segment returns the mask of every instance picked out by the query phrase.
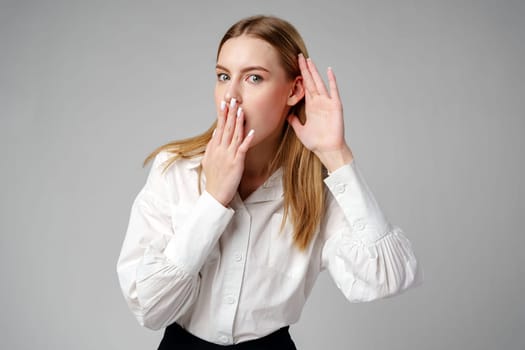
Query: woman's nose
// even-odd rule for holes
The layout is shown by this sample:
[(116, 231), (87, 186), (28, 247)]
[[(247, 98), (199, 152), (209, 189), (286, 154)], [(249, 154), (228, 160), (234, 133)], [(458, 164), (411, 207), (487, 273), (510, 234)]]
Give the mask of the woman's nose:
[(224, 100), (229, 104), (231, 100), (231, 99), (235, 98), (237, 104), (238, 104), (242, 103), (242, 97), (238, 87), (233, 84), (231, 84), (228, 88), (225, 93)]

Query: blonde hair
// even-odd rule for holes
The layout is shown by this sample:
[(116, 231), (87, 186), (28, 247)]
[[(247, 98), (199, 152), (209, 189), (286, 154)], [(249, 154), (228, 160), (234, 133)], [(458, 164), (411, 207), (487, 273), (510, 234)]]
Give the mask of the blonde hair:
[[(293, 225), (293, 237), (295, 246), (301, 250), (305, 250), (313, 238), (320, 224), (325, 208), (325, 193), (323, 181), (326, 170), (318, 158), (302, 144), (289, 124), (285, 123), (280, 144), (278, 148), (274, 159), (271, 163), (269, 169), (271, 173), (279, 167), (283, 167), (284, 213), (281, 228), (282, 230), (289, 214)], [(253, 16), (241, 20), (229, 28), (220, 42), (217, 53), (217, 59), (223, 45), (227, 40), (243, 35), (249, 35), (264, 40), (273, 46), (279, 54), (282, 66), (290, 79), (294, 79), (301, 74), (297, 59), (299, 52), (308, 57), (306, 47), (299, 33), (289, 22), (273, 16)], [(208, 130), (197, 136), (168, 143), (157, 148), (144, 160), (144, 166), (161, 151), (167, 151), (174, 154), (166, 162), (164, 172), (176, 160), (182, 158), (192, 158), (203, 154), (215, 127), (216, 121)], [(290, 109), (290, 114), (295, 114), (303, 124), (306, 120), (304, 98)], [(199, 167), (199, 185), (202, 168)]]

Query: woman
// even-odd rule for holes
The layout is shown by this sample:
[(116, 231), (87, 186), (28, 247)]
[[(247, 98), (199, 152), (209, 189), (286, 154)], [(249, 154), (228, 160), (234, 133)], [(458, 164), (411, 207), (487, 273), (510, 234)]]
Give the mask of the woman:
[(220, 42), (217, 56), (215, 97), (217, 120), (210, 129), (201, 135), (159, 147), (143, 163), (154, 160), (147, 181), (133, 203), (129, 224), (117, 266), (120, 284), (127, 303), (141, 325), (153, 329), (167, 328), (159, 348), (203, 349), (224, 348), (262, 349), (276, 346), (280, 349), (296, 349), (288, 333), (288, 326), (298, 321), (302, 309), (320, 271), (327, 269), (343, 294), (350, 302), (363, 302), (395, 295), (422, 281), (422, 276), (410, 244), (400, 228), (389, 223), (363, 178), (344, 136), (343, 114), (334, 72), (328, 68), (328, 90), (311, 59), (300, 36), (291, 24), (275, 17), (257, 16), (241, 20), (230, 28)]

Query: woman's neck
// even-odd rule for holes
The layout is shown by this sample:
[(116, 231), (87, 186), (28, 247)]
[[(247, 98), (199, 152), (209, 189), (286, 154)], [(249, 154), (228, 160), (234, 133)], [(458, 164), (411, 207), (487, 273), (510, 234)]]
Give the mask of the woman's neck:
[(277, 146), (272, 147), (266, 144), (260, 144), (253, 147), (247, 152), (245, 160), (245, 165), (243, 174), (243, 178), (259, 178), (263, 177), (267, 178), (270, 174), (269, 173), (270, 169), (270, 165), (274, 158), (276, 152)]
[(278, 145), (277, 143), (270, 144), (266, 142), (257, 145), (249, 149), (246, 155), (244, 171), (238, 188), (238, 192), (242, 200), (246, 199), (250, 195), (260, 187), (269, 178), (271, 169), (271, 163), (274, 159)]
[(266, 178), (272, 174), (270, 174), (271, 168), (271, 164), (274, 160), (282, 140), (282, 126), (259, 143), (251, 147), (246, 153), (244, 170), (243, 174), (243, 178)]

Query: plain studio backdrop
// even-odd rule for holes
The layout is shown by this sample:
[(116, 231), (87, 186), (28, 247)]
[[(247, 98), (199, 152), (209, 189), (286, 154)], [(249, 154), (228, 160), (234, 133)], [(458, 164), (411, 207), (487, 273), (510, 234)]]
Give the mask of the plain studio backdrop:
[(215, 118), (213, 98), (215, 54), (221, 36), (237, 19), (255, 14), (273, 14), (287, 19), (298, 28), (323, 76), (330, 65), (336, 73), (344, 105), (347, 140), (368, 182), (390, 221), (404, 229), (425, 271), (425, 284), (396, 297), (357, 305), (347, 302), (326, 271), (320, 275), (299, 322), (290, 329), (299, 349), (525, 349), (524, 214), (525, 48), (525, 2), (519, 1), (218, 1), (185, 3), (172, 1), (12, 1), (0, 3), (0, 137), (2, 186), (0, 219), (0, 349), (155, 349), (163, 333), (140, 327), (125, 303), (117, 282), (116, 263), (127, 227), (132, 201), (144, 184), (150, 165), (142, 169), (142, 161), (157, 145), (203, 132)]

